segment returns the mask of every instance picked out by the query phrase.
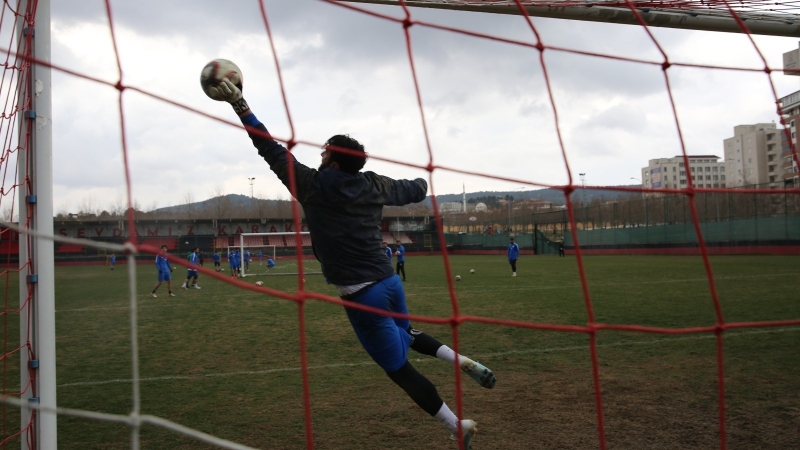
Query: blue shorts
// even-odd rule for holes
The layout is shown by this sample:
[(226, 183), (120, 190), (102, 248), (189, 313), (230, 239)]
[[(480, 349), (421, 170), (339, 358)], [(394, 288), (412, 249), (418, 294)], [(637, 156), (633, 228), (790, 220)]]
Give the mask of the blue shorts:
[(187, 278), (197, 278), (198, 276), (198, 272), (197, 270), (187, 269)]
[(159, 271), (158, 276), (158, 281), (161, 282), (166, 281), (170, 281), (171, 279), (171, 273), (169, 272)]
[[(412, 338), (406, 330), (410, 327), (410, 321), (406, 318), (395, 318), (373, 314), (368, 312), (350, 308), (345, 308), (348, 318), (361, 344), (374, 361), (388, 373), (392, 373), (398, 370), (406, 363), (408, 351)], [(402, 283), (397, 275), (393, 275), (355, 294), (351, 301), (359, 304), (393, 312), (408, 314)]]

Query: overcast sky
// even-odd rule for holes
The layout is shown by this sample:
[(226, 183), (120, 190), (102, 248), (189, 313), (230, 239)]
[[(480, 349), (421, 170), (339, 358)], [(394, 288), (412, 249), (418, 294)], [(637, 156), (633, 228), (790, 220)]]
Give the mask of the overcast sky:
[[(229, 105), (206, 98), (199, 87), (199, 71), (210, 60), (221, 57), (235, 61), (243, 71), (245, 96), (257, 116), (277, 138), (290, 138), (289, 115), (298, 139), (318, 144), (297, 149), (299, 160), (315, 168), (319, 163), (319, 145), (333, 134), (348, 133), (363, 143), (370, 154), (420, 164), (429, 161), (401, 25), (318, 0), (269, 0), (265, 2), (286, 89), (289, 111), (284, 108), (272, 54), (257, 0), (124, 0), (114, 0), (111, 5), (124, 82), (225, 120), (237, 121)], [(543, 184), (565, 184), (568, 180), (537, 50), (414, 25), (409, 31), (431, 147), (437, 164)], [(661, 67), (547, 50), (545, 55), (567, 157), (577, 184), (579, 172), (586, 173), (587, 185), (631, 185), (649, 159), (679, 155), (681, 150)], [(127, 90), (123, 99), (134, 199), (146, 209), (203, 200), (221, 193), (250, 194), (250, 176), (257, 198), (289, 197), (242, 130)], [(55, 71), (53, 75), (53, 135), (55, 212), (76, 212), (87, 204), (101, 211), (125, 202), (117, 90)], [(722, 142), (738, 124), (778, 121), (768, 77), (764, 73), (672, 67), (668, 72), (688, 153), (721, 155)], [(52, 61), (56, 65), (116, 83), (118, 74), (103, 0), (52, 1)], [(641, 27), (533, 18), (545, 45), (661, 62), (659, 51)], [(743, 35), (653, 28), (653, 33), (672, 61), (759, 69), (763, 66), (751, 42)], [(415, 19), (531, 43), (536, 39), (523, 17), (412, 8)], [(433, 182), (437, 194), (460, 192), (464, 182), (468, 191), (519, 189), (521, 184), (437, 171)], [(781, 68), (782, 53), (797, 48), (797, 39), (756, 36), (756, 42), (772, 67)], [(424, 171), (372, 160), (366, 168), (396, 178), (427, 177)], [(773, 74), (779, 97), (800, 89), (799, 78)], [(353, 5), (400, 17), (403, 11), (395, 6)]]

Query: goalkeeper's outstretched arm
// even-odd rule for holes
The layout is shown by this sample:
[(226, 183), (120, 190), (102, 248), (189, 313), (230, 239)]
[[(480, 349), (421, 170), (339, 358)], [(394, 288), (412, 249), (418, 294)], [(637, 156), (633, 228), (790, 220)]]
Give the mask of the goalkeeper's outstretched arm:
[(269, 164), (271, 169), (291, 192), (291, 185), (289, 177), (288, 162), (290, 158), (293, 162), (296, 185), (296, 199), (302, 203), (311, 193), (315, 175), (317, 171), (296, 161), (283, 146), (271, 138), (267, 129), (253, 114), (243, 96), (241, 90), (227, 79), (223, 79), (218, 86), (219, 96), (232, 105), (234, 110), (247, 129), (250, 137), (259, 154)]

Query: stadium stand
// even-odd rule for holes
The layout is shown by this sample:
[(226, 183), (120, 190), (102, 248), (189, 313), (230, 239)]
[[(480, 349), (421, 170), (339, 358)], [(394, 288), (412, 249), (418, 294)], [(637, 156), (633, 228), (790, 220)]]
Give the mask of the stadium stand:
[[(396, 238), (394, 234), (390, 232), (382, 232), (382, 239), (388, 243), (392, 244), (396, 242)], [(402, 244), (413, 244), (413, 242), (407, 234), (403, 232), (404, 233), (400, 233), (399, 238)]]
[(214, 247), (217, 248), (227, 248), (229, 245), (230, 240), (229, 237), (217, 237), (215, 241)]
[[(312, 245), (311, 243), (311, 239), (309, 235), (301, 235), (301, 243), (303, 247), (308, 247)], [(288, 235), (287, 234), (286, 239), (287, 246), (292, 247), (296, 245), (295, 235)]]
[(13, 254), (19, 254), (19, 241), (13, 240), (0, 240), (0, 254), (4, 255)]
[(268, 236), (268, 245), (272, 245), (276, 247), (283, 247), (287, 245), (284, 243), (283, 236)]
[(83, 253), (85, 249), (84, 250), (84, 246), (77, 244), (73, 244), (65, 243), (60, 245), (56, 251), (58, 253)]
[(172, 237), (145, 237), (141, 239), (140, 245), (147, 245), (159, 248), (163, 245), (166, 245), (168, 250), (174, 250), (178, 248), (178, 238)]
[[(254, 246), (259, 247), (264, 245), (263, 236), (244, 236), (244, 246), (249, 247)], [(238, 246), (239, 241), (238, 237), (235, 241)]]

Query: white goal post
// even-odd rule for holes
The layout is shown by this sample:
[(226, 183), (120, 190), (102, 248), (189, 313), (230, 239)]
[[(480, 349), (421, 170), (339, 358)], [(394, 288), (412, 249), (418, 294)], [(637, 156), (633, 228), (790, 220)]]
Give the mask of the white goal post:
[[(712, 2), (692, 1), (667, 1), (659, 3), (631, 1), (631, 5), (636, 8), (641, 18), (648, 26), (736, 33), (742, 32), (739, 24), (726, 9), (726, 4), (718, 5)], [(624, 2), (613, 0), (600, 0), (580, 2), (564, 0), (522, 0), (522, 4), (528, 16), (634, 25), (641, 25), (637, 17)], [(754, 34), (793, 37), (800, 37), (800, 17), (794, 8), (776, 8), (774, 3), (749, 2), (743, 6), (736, 2), (730, 1), (731, 8), (745, 23), (750, 33)], [(435, 0), (406, 0), (405, 5), (411, 7), (445, 9), (489, 13), (519, 15), (521, 11), (514, 1)], [(399, 0), (344, 0), (353, 3), (365, 3), (400, 6)]]
[[(302, 247), (310, 247), (310, 232), (266, 232), (262, 233), (240, 233), (237, 245), (230, 247), (239, 251), (240, 259), (239, 275), (242, 277), (255, 276), (298, 275), (298, 266), (296, 262), (297, 256), (306, 259), (303, 255), (296, 255), (296, 239), (300, 238)], [(310, 275), (322, 273), (318, 264), (307, 264), (303, 274)], [(245, 264), (244, 256), (246, 249), (250, 254), (250, 264)], [(272, 269), (267, 264), (267, 258), (272, 259), (277, 264)], [(278, 248), (285, 249), (285, 255), (278, 255)], [(286, 256), (285, 261), (278, 262), (278, 256)], [(261, 251), (263, 259), (259, 261), (258, 251)]]

